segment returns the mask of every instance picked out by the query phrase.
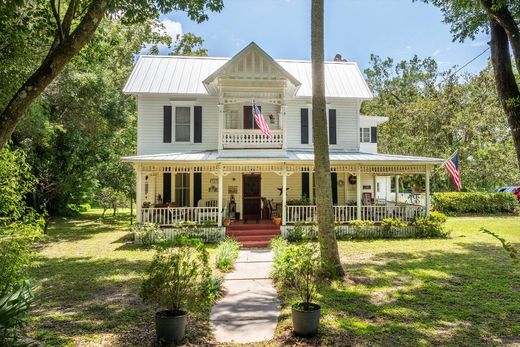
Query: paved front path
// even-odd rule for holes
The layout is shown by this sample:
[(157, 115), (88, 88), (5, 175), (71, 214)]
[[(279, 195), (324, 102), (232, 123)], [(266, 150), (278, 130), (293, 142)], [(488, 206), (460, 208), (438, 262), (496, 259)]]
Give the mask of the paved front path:
[(279, 315), (279, 303), (276, 291), (270, 278), (270, 273), (272, 269), (272, 253), (268, 250), (240, 250), (238, 259), (235, 263), (235, 271), (226, 275), (224, 282), (226, 294), (212, 309), (210, 320), (213, 325), (215, 338), (219, 342), (247, 343), (268, 340), (273, 338)]

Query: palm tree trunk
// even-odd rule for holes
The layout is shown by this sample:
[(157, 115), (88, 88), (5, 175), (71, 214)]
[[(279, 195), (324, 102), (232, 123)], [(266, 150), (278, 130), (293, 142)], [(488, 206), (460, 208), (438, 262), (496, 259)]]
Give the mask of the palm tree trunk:
[(335, 232), (335, 227), (332, 200), (332, 196), (328, 140), (326, 110), (324, 68), (324, 7), (323, 0), (312, 0), (311, 45), (312, 67), (312, 118), (314, 150), (315, 181), (316, 187), (316, 199), (320, 249), (323, 261), (329, 276), (343, 276), (344, 272), (340, 261)]

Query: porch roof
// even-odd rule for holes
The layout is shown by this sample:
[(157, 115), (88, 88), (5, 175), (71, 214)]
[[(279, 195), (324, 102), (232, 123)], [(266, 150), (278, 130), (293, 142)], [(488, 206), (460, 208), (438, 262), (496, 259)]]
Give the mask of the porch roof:
[[(131, 162), (198, 162), (202, 161), (209, 162), (287, 162), (295, 163), (302, 162), (311, 162), (315, 159), (313, 151), (297, 150), (278, 151), (280, 150), (267, 151), (267, 150), (256, 153), (252, 156), (251, 150), (237, 150), (221, 152), (216, 151), (203, 151), (195, 152), (154, 154), (123, 157), (121, 160)], [(445, 160), (437, 158), (397, 155), (373, 153), (338, 151), (330, 151), (330, 162), (336, 162), (374, 164), (419, 164), (430, 165), (441, 164)]]

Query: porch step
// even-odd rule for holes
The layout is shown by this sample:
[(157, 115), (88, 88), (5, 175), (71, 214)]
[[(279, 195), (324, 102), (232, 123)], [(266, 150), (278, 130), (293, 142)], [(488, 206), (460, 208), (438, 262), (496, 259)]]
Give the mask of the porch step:
[(273, 237), (280, 234), (280, 230), (279, 229), (275, 230), (268, 230), (262, 229), (258, 228), (260, 229), (242, 230), (227, 230), (226, 234), (230, 236), (242, 236), (259, 235), (263, 235), (269, 237)]
[(237, 235), (231, 236), (235, 239), (240, 242), (247, 241), (268, 241), (270, 242), (274, 237), (278, 235), (278, 234), (269, 235), (257, 234), (239, 234), (241, 235)]
[(227, 227), (228, 232), (229, 231), (242, 230), (260, 230), (258, 229), (265, 230), (280, 230), (280, 226), (272, 223), (253, 223), (249, 224), (237, 223), (233, 223)]
[(240, 242), (242, 248), (265, 248), (269, 246), (270, 242), (270, 240), (266, 241), (239, 241), (239, 244)]

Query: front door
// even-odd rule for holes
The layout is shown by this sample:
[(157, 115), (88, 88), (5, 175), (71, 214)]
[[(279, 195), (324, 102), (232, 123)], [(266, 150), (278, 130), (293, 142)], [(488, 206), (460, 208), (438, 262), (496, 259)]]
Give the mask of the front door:
[[(243, 129), (257, 129), (258, 127), (256, 124), (252, 111), (252, 106), (244, 106), (243, 109)], [(261, 106), (258, 106), (258, 107), (261, 112)]]
[(260, 174), (243, 174), (243, 218), (245, 223), (249, 220), (254, 220), (259, 221), (261, 216), (261, 178)]

